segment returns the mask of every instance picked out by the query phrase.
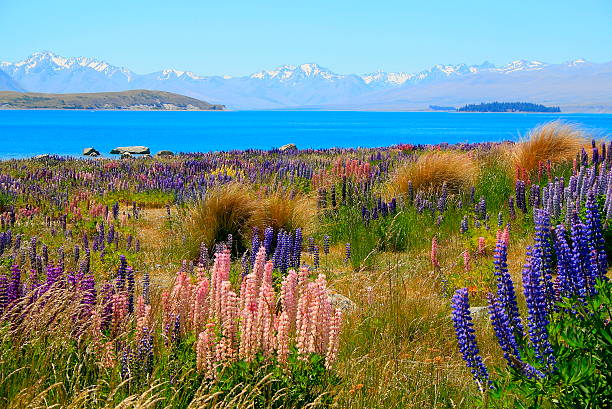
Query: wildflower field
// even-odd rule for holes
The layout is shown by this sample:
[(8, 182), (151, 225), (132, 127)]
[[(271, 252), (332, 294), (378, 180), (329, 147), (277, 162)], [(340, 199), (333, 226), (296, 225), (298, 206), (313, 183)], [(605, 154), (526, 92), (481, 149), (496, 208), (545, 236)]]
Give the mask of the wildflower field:
[(612, 363), (611, 286), (607, 278), (612, 239), (612, 146), (564, 123), (550, 123), (535, 129), (520, 142), (287, 151), (236, 151), (121, 160), (54, 157), (0, 161), (0, 408), (274, 408), (321, 407), (350, 408), (603, 408), (612, 406)]

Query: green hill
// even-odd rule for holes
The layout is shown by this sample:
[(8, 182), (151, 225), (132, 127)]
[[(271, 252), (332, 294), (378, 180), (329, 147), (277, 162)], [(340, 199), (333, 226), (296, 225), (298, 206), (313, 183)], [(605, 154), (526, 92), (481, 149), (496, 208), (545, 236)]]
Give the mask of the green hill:
[(193, 98), (169, 92), (144, 90), (130, 90), (132, 91), (92, 93), (59, 94), (29, 93), (6, 91), (0, 91), (0, 109), (88, 109), (111, 110), (225, 110), (225, 105), (215, 105)]

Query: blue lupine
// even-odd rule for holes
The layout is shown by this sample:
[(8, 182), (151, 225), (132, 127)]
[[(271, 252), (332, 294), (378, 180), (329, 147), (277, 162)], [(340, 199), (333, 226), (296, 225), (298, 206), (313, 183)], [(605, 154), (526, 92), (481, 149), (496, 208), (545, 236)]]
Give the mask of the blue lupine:
[(263, 244), (265, 248), (266, 252), (266, 257), (269, 259), (272, 255), (272, 245), (274, 237), (274, 231), (272, 227), (269, 227), (264, 230), (264, 242)]
[(460, 233), (465, 233), (468, 231), (469, 225), (468, 216), (466, 215), (465, 214), (461, 221), (460, 228)]
[(471, 370), (474, 379), (478, 382), (481, 389), (492, 387), (487, 369), (480, 355), (475, 336), (470, 311), (468, 292), (467, 288), (459, 288), (453, 296), (451, 304), (452, 310), (452, 318), (456, 334), (459, 349), (467, 365)]
[(532, 248), (528, 246), (527, 250), (528, 260), (523, 270), (523, 284), (524, 292), (528, 314), (527, 320), (530, 343), (533, 348), (535, 358), (549, 371), (554, 371), (556, 360), (548, 335), (549, 313), (549, 301), (546, 295), (546, 286), (542, 279), (543, 274), (543, 256), (540, 248), (536, 247)]
[(120, 264), (117, 271), (116, 282), (116, 286), (119, 291), (122, 291), (125, 287), (126, 282), (127, 270), (128, 266), (126, 258), (123, 254), (119, 256), (120, 260)]
[(603, 236), (601, 221), (597, 204), (593, 193), (588, 195), (585, 207), (586, 207), (586, 225), (589, 243), (592, 245), (592, 249), (596, 254), (598, 269), (594, 278), (598, 278), (605, 279), (607, 270), (607, 256), (605, 250), (605, 240)]
[(517, 180), (515, 186), (515, 190), (516, 204), (519, 209), (524, 213), (528, 212), (527, 211), (527, 208), (525, 192), (525, 182), (521, 180)]
[(494, 272), (497, 282), (497, 298), (513, 330), (516, 337), (523, 337), (524, 331), (519, 312), (514, 284), (508, 271), (507, 262), (507, 246), (505, 240), (501, 239), (496, 242), (496, 247), (494, 251)]
[(555, 302), (554, 290), (551, 273), (553, 269), (553, 263), (554, 253), (553, 255), (551, 228), (549, 215), (545, 210), (535, 209), (535, 240), (534, 249), (537, 249), (540, 256), (541, 267), (539, 271), (542, 275), (541, 279), (543, 284), (548, 311), (552, 309)]

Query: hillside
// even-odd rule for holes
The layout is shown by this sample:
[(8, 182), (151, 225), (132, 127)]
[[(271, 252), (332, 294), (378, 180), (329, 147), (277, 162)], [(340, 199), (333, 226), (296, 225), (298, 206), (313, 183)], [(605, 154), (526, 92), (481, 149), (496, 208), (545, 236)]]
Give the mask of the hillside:
[(193, 98), (168, 92), (143, 90), (131, 90), (133, 91), (89, 93), (61, 94), (29, 93), (6, 91), (0, 91), (0, 109), (92, 109), (115, 110), (223, 110), (225, 105), (215, 105)]

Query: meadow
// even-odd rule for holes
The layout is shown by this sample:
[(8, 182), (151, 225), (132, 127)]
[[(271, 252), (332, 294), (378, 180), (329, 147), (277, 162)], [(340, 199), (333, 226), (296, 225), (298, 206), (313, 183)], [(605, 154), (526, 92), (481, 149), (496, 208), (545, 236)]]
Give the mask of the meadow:
[(10, 408), (283, 408), (306, 407), (363, 408), (512, 408), (516, 407), (603, 408), (610, 404), (612, 347), (611, 305), (607, 255), (612, 244), (612, 146), (570, 125), (554, 122), (534, 129), (519, 142), (390, 146), (381, 148), (278, 151), (251, 150), (115, 160), (59, 157), (0, 161), (0, 406)]

